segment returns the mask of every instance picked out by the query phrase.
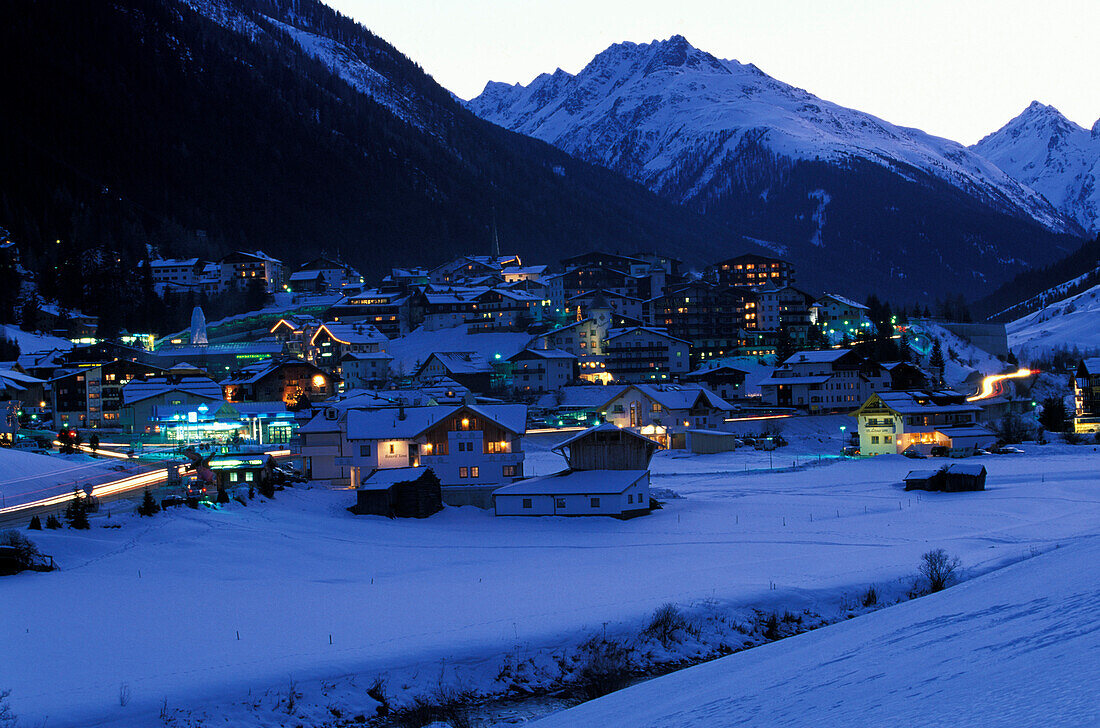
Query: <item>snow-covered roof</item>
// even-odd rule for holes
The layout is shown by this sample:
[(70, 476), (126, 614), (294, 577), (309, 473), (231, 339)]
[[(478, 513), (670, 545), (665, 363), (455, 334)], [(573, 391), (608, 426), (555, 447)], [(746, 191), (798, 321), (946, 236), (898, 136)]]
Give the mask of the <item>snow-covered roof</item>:
[(525, 349), (511, 356), (508, 360), (512, 361), (525, 358), (529, 358), (533, 356), (545, 359), (577, 359), (575, 355), (559, 349), (553, 348), (549, 349)]
[(831, 379), (831, 375), (818, 375), (812, 376), (790, 377), (774, 376), (760, 380), (759, 386), (797, 385), (816, 384), (825, 383)]
[(515, 434), (524, 434), (526, 427), (526, 405), (505, 404), (501, 405), (442, 405), (419, 407), (390, 408), (371, 410), (349, 410), (347, 418), (347, 436), (348, 440), (407, 439), (416, 437), (435, 424), (467, 408)]
[(833, 293), (825, 293), (818, 299), (817, 304), (828, 299), (830, 299), (842, 305), (856, 309), (863, 310), (869, 310), (868, 307), (850, 299)]
[(853, 350), (841, 348), (839, 349), (832, 349), (803, 351), (795, 353), (782, 362), (783, 365), (791, 364), (810, 363), (831, 363), (849, 354)]
[(323, 272), (320, 270), (303, 270), (292, 273), (289, 277), (290, 282), (309, 281), (314, 281), (319, 279), (323, 279)]
[(212, 400), (223, 400), (223, 388), (217, 383), (205, 377), (185, 377), (177, 383), (169, 383), (166, 378), (133, 379), (121, 388), (123, 404), (133, 404), (140, 401), (175, 391)]
[(587, 470), (585, 471), (564, 471), (557, 474), (527, 479), (499, 488), (493, 492), (493, 496), (572, 495), (619, 495), (648, 475), (648, 470)]
[(980, 411), (982, 407), (972, 404), (948, 403), (938, 404), (926, 394), (922, 392), (902, 391), (879, 392), (875, 395), (886, 406), (900, 414), (958, 413)]
[[(705, 400), (705, 404), (715, 409), (727, 411), (733, 411), (737, 408), (709, 390), (699, 385), (665, 385), (635, 384), (630, 386), (649, 398), (657, 402), (666, 410), (679, 410), (690, 409), (701, 399)], [(621, 393), (607, 400), (607, 404), (625, 394)]]
[(986, 473), (985, 465), (968, 463), (953, 463), (947, 466), (946, 470), (948, 474), (959, 474), (977, 476)]
[(1081, 365), (1089, 375), (1100, 375), (1100, 357), (1090, 357), (1082, 360)]
[(364, 479), (358, 489), (372, 491), (387, 490), (396, 484), (416, 480), (430, 469), (426, 467), (402, 467), (400, 468), (386, 468), (375, 471)]
[(910, 471), (904, 476), (903, 480), (907, 481), (912, 480), (925, 480), (935, 476), (941, 471), (937, 470), (929, 470), (924, 469), (920, 470), (916, 470)]
[(311, 346), (323, 330), (327, 331), (334, 339), (345, 344), (368, 344), (375, 343), (383, 346), (389, 342), (388, 338), (377, 329), (373, 324), (362, 323), (325, 322), (315, 333), (311, 340)]
[(667, 340), (691, 345), (690, 342), (670, 335), (666, 329), (644, 326), (635, 326), (627, 328), (613, 329), (609, 330), (607, 337), (608, 341), (630, 333), (639, 332), (644, 332)]
[(690, 372), (683, 377), (686, 379), (705, 379), (716, 376), (736, 376), (738, 375), (745, 376), (749, 373), (748, 371), (724, 364), (719, 366), (705, 369), (700, 369)]
[(471, 374), (486, 373), (491, 371), (491, 366), (483, 356), (475, 352), (433, 352), (420, 368), (423, 369), (434, 356), (450, 374)]

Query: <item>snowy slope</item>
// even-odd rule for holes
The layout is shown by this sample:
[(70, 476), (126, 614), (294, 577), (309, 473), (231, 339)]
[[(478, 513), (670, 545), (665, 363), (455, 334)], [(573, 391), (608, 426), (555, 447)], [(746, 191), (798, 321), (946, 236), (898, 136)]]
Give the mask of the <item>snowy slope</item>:
[[(800, 160), (820, 160), (843, 166), (853, 159), (865, 160), (892, 170), (906, 178), (915, 167), (997, 207), (1032, 217), (1054, 230), (1064, 230), (1064, 220), (1046, 200), (964, 146), (917, 130), (894, 125), (868, 114), (834, 104), (768, 76), (755, 66), (717, 58), (692, 46), (680, 35), (664, 41), (615, 44), (596, 56), (576, 77), (561, 70), (539, 76), (527, 86), (489, 82), (482, 94), (468, 102), (468, 107), (483, 118), (551, 143), (575, 155), (619, 171), (683, 203), (718, 197), (735, 181), (721, 177), (726, 158), (738, 156), (745, 141), (757, 142), (779, 156)], [(823, 192), (822, 211), (828, 205), (828, 195)]]
[[(526, 654), (548, 646), (576, 644), (611, 624), (636, 630), (661, 603), (818, 608), (874, 584), (904, 584), (927, 548), (940, 546), (961, 557), (967, 571), (983, 572), (1098, 531), (1100, 504), (1092, 448), (1028, 447), (1029, 455), (980, 457), (990, 472), (986, 493), (907, 495), (898, 481), (914, 464), (900, 455), (845, 462), (794, 472), (761, 473), (755, 469), (789, 456), (786, 450), (680, 458), (665, 453), (655, 459), (653, 484), (682, 494), (653, 515), (625, 522), (600, 518), (496, 518), (482, 510), (452, 508), (425, 520), (351, 516), (345, 509), (352, 496), (346, 491), (290, 489), (271, 502), (213, 510), (176, 509), (148, 520), (124, 515), (116, 507), (111, 529), (97, 516), (90, 531), (35, 532), (34, 539), (62, 566), (59, 572), (1, 578), (0, 685), (12, 689), (11, 706), (27, 725), (72, 726), (160, 726), (161, 704), (186, 710), (233, 701), (257, 702), (271, 691), (341, 675), (360, 675), (361, 696), (375, 675), (397, 673), (390, 685), (437, 686), (442, 668), (468, 675), (496, 674), (496, 659), (515, 649)], [(1078, 603), (1052, 586), (1021, 593), (1077, 615)], [(234, 725), (319, 725), (284, 712), (282, 722), (238, 721)], [(70, 628), (75, 606), (86, 629), (75, 642)], [(132, 694), (128, 706), (119, 706), (119, 688), (125, 682)], [(883, 689), (905, 689), (905, 681), (882, 680)], [(1079, 568), (1095, 570), (1096, 558), (1088, 557)], [(819, 452), (836, 453), (836, 442), (827, 442)], [(1036, 601), (1039, 614), (1052, 608)]]
[(27, 354), (39, 352), (47, 352), (55, 349), (65, 351), (72, 349), (74, 345), (70, 340), (45, 334), (41, 334), (26, 332), (15, 326), (5, 324), (0, 326), (0, 335), (17, 342), (19, 346), (21, 354)]
[(1100, 677), (1100, 634), (1094, 617), (1100, 605), (1100, 538), (1055, 550), (940, 593), (646, 682), (536, 722), (540, 728), (599, 726), (603, 728), (723, 728), (729, 726), (1013, 726), (1031, 725), (1094, 726), (1100, 723), (1100, 703), (1095, 686)]
[(1000, 129), (984, 138), (971, 148), (1021, 182), (1042, 194), (1056, 207), (1093, 234), (1100, 232), (1100, 119), (1089, 131), (1066, 119), (1056, 108), (1034, 101), (1023, 112)]
[(1066, 348), (1071, 350), (1075, 347), (1083, 351), (1100, 350), (1100, 284), (1080, 293), (1031, 313), (1006, 325), (1010, 347), (1021, 359), (1057, 348)]

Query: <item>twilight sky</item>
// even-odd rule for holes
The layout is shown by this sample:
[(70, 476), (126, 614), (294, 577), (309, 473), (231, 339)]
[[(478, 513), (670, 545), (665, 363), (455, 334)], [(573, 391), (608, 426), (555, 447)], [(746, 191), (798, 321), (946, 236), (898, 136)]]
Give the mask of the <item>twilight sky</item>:
[(626, 40), (644, 43), (682, 33), (692, 44), (719, 57), (754, 63), (769, 75), (835, 102), (968, 144), (997, 129), (1036, 99), (1052, 106), (1087, 129), (1100, 117), (1100, 0), (325, 0), (328, 4), (361, 22), (414, 60), (444, 86), (464, 99), (479, 94), (487, 80), (527, 83), (537, 75), (559, 67), (574, 74), (609, 44)]

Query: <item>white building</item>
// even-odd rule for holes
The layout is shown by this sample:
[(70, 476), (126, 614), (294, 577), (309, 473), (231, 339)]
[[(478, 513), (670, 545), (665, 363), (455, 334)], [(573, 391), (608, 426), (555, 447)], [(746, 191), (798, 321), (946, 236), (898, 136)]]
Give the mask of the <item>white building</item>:
[(965, 451), (992, 445), (998, 440), (995, 434), (978, 423), (977, 419), (982, 410), (977, 404), (967, 403), (963, 394), (946, 391), (890, 391), (871, 395), (858, 409), (850, 414), (857, 418), (861, 455), (898, 454), (913, 446), (922, 452), (936, 446)]
[(525, 349), (511, 356), (508, 360), (512, 365), (512, 386), (518, 393), (543, 393), (557, 390), (574, 381), (577, 362), (577, 357), (570, 353), (556, 349)]
[(696, 385), (662, 385), (634, 384), (615, 395), (601, 408), (607, 421), (620, 427), (653, 428), (654, 434), (665, 435), (670, 431), (690, 428), (717, 429), (723, 426), (725, 419), (735, 411), (735, 407), (704, 387)]
[(890, 372), (858, 356), (853, 349), (827, 349), (818, 351), (805, 351), (794, 354), (778, 366), (770, 377), (760, 382), (763, 402), (770, 405), (802, 408), (812, 412), (851, 408), (866, 400), (870, 394), (889, 390), (891, 386)]
[(690, 342), (672, 336), (662, 329), (640, 326), (627, 328), (610, 330), (604, 343), (605, 366), (616, 382), (666, 383), (689, 372)]
[(394, 357), (384, 352), (374, 352), (372, 353), (346, 353), (339, 361), (339, 374), (342, 380), (342, 384), (345, 389), (360, 389), (385, 382), (388, 378), (390, 363)]

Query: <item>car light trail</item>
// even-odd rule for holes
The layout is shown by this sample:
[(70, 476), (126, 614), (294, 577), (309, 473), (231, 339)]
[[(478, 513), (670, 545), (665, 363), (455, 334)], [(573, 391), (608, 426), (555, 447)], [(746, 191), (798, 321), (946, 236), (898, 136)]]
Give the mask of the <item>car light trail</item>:
[(738, 422), (751, 421), (766, 420), (790, 418), (794, 415), (788, 414), (774, 414), (772, 415), (763, 415), (729, 418), (725, 418), (724, 422)]
[[(162, 483), (167, 480), (167, 470), (163, 469), (153, 471), (128, 477), (94, 486), (91, 495), (97, 497), (112, 495), (135, 489), (148, 487)], [(26, 503), (0, 508), (0, 515), (15, 513), (28, 509), (58, 507), (67, 505), (74, 497), (72, 491)]]
[(1037, 371), (1022, 367), (1015, 372), (1006, 374), (990, 375), (983, 378), (980, 391), (978, 393), (967, 398), (968, 402), (983, 400), (1000, 395), (1003, 391), (1003, 381), (1010, 379), (1020, 379), (1040, 373)]

